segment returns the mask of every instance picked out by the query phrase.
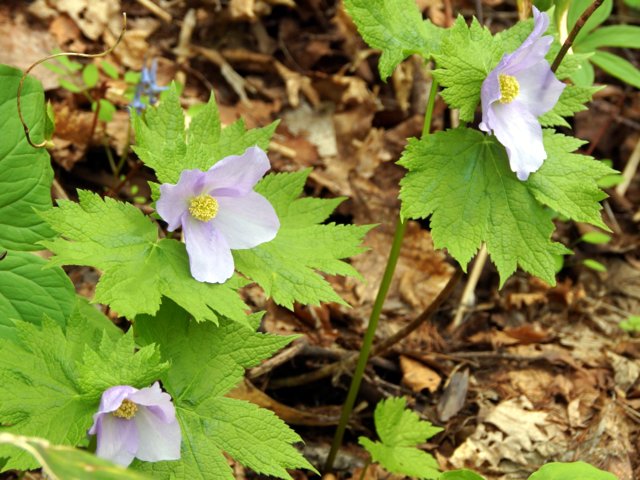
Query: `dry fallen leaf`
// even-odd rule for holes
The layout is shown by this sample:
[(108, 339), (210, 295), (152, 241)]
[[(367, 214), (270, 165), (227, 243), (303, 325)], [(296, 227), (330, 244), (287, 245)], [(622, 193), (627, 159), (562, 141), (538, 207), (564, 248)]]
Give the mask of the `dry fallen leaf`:
[(405, 384), (415, 392), (419, 392), (425, 389), (432, 393), (436, 392), (441, 382), (441, 378), (437, 373), (420, 362), (412, 359), (401, 354), (400, 359), (400, 364), (403, 374), (403, 383)]

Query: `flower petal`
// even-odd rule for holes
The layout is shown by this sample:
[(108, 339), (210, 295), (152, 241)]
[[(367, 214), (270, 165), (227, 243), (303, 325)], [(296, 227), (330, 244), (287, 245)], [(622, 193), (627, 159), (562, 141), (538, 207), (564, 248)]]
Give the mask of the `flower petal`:
[(538, 117), (553, 109), (564, 89), (566, 84), (558, 80), (555, 75), (551, 70), (549, 63), (543, 59), (540, 63), (521, 71), (515, 76), (520, 86), (520, 94), (514, 102), (523, 103), (530, 112), (536, 117)]
[(137, 426), (139, 437), (139, 443), (136, 455), (140, 460), (149, 461), (176, 460), (180, 459), (181, 433), (180, 426), (175, 418), (170, 422), (166, 422), (152, 411), (145, 407), (139, 409), (133, 420)]
[(206, 186), (205, 191), (215, 197), (222, 196), (240, 196), (245, 195), (252, 190), (256, 184), (270, 168), (270, 164), (266, 154), (260, 147), (255, 146), (249, 148), (240, 156), (235, 155), (226, 157), (218, 162), (210, 169), (206, 173)]
[(97, 415), (103, 413), (112, 412), (118, 409), (124, 399), (129, 398), (130, 395), (138, 391), (138, 389), (130, 386), (123, 385), (111, 387), (104, 391), (101, 398)]
[(155, 413), (166, 423), (173, 421), (175, 421), (175, 409), (171, 399), (170, 395), (164, 392), (160, 389), (159, 382), (155, 382), (152, 386), (141, 389), (128, 397), (129, 399), (138, 405), (141, 405), (149, 408)]
[(136, 425), (134, 421), (115, 417), (110, 414), (104, 414), (98, 419), (97, 432), (97, 442), (96, 455), (100, 457), (126, 467), (132, 462), (138, 449), (139, 441), (138, 433)]
[(201, 194), (204, 188), (206, 176), (205, 172), (195, 169), (191, 170), (184, 170), (181, 174), (177, 184), (173, 184), (165, 183), (160, 186), (160, 197), (156, 203), (156, 209), (158, 213), (168, 224), (168, 230), (173, 231), (181, 225), (183, 215), (188, 211), (189, 203), (192, 198)]
[(519, 72), (532, 66), (543, 60), (548, 51), (553, 40), (552, 35), (543, 36), (549, 25), (549, 18), (547, 12), (540, 12), (537, 8), (533, 7), (534, 19), (534, 29), (519, 47), (513, 53), (504, 55), (497, 69), (502, 73), (510, 75), (514, 75)]
[(223, 283), (233, 275), (234, 269), (234, 264), (230, 248), (220, 231), (213, 226), (212, 222), (201, 222), (186, 214), (183, 226), (185, 240), (192, 276), (200, 282), (217, 283)]
[(542, 140), (542, 129), (536, 118), (523, 106), (514, 102), (510, 104), (503, 104), (497, 103), (492, 106), (492, 126), (494, 134), (506, 149), (508, 154), (511, 170), (515, 172), (520, 180), (527, 180), (529, 174), (538, 170), (547, 157)]
[(246, 249), (251, 248), (274, 239), (280, 227), (279, 219), (273, 207), (265, 197), (252, 191), (241, 197), (218, 197), (219, 211), (217, 215), (211, 222), (223, 235), (231, 249)]
[(488, 133), (491, 132), (492, 128), (490, 120), (490, 109), (493, 103), (499, 101), (501, 94), (499, 80), (499, 70), (496, 68), (490, 72), (483, 82), (481, 90), (482, 120), (479, 125), (479, 129)]

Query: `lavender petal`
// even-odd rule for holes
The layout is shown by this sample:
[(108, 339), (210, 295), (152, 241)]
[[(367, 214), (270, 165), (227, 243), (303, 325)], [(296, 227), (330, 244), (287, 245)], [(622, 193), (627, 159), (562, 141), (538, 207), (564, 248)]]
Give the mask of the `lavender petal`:
[(96, 455), (100, 457), (126, 467), (132, 462), (138, 449), (139, 443), (138, 430), (134, 421), (115, 417), (109, 414), (104, 414), (101, 419), (97, 435), (97, 444)]
[(216, 283), (223, 283), (233, 275), (234, 269), (233, 259), (229, 245), (219, 230), (213, 227), (212, 222), (201, 222), (189, 216), (185, 216), (183, 229), (192, 277), (201, 282)]
[(218, 215), (211, 222), (223, 235), (231, 249), (246, 249), (251, 248), (274, 239), (280, 226), (278, 217), (273, 207), (265, 197), (255, 192), (250, 192), (243, 197), (218, 197), (219, 209)]

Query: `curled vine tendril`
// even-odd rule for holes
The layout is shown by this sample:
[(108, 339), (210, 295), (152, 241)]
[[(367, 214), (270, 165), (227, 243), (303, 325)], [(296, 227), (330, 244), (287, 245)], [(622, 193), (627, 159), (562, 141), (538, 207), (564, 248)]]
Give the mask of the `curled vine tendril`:
[(100, 53), (94, 54), (90, 54), (71, 52), (62, 52), (50, 55), (37, 61), (28, 67), (24, 72), (20, 80), (17, 92), (17, 110), (20, 121), (23, 127), (26, 138), (29, 144), (35, 148), (44, 148), (47, 144), (46, 140), (37, 144), (33, 142), (30, 136), (30, 130), (24, 119), (21, 108), (21, 96), (24, 85), (24, 82), (30, 71), (42, 63), (51, 59), (64, 56), (69, 56), (87, 58), (96, 58), (105, 56), (112, 52), (119, 44), (122, 40), (126, 31), (127, 25), (127, 20), (126, 13), (122, 13), (123, 18), (122, 29), (115, 43), (108, 49)]

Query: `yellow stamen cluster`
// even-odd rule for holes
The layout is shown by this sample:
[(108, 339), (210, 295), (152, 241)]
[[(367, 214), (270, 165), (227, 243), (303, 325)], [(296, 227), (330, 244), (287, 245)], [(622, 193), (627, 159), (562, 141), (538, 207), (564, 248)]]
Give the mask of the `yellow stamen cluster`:
[(138, 408), (137, 404), (127, 399), (124, 399), (121, 404), (119, 408), (113, 412), (113, 415), (117, 417), (126, 419), (128, 420), (134, 417), (137, 412)]
[(501, 95), (500, 102), (506, 104), (511, 103), (519, 94), (520, 86), (516, 78), (512, 76), (504, 74), (499, 74), (499, 83)]
[(203, 222), (211, 221), (217, 215), (219, 207), (217, 200), (209, 194), (203, 194), (191, 199), (189, 206), (189, 211), (192, 217)]

